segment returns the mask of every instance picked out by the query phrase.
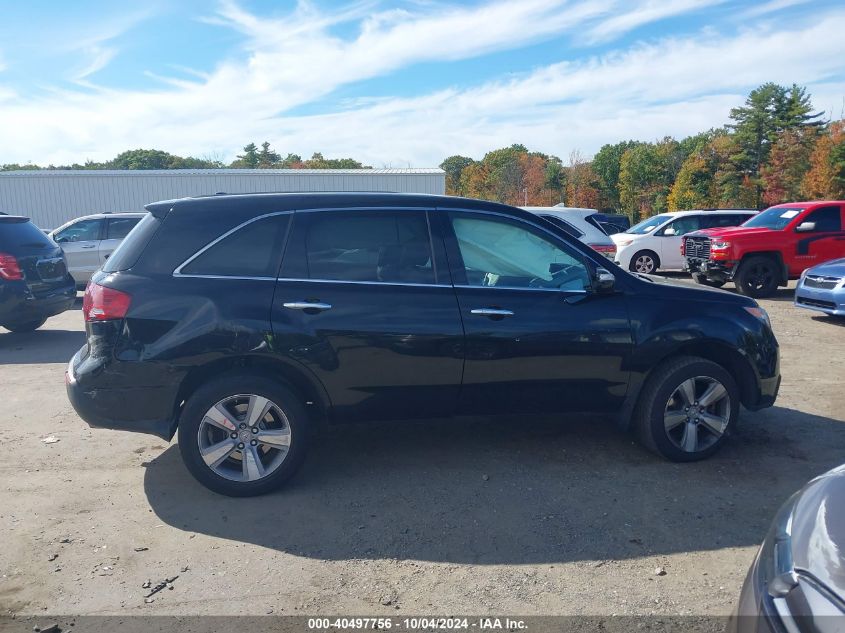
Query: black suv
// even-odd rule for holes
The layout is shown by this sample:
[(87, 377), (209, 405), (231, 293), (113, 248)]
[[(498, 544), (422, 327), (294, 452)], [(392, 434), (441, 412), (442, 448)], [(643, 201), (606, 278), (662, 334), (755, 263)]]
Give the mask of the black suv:
[(232, 496), (265, 493), (291, 476), (301, 462), (313, 431), (327, 424), (366, 420), (502, 414), (567, 414), (580, 411), (615, 412), (622, 427), (632, 426), (645, 446), (674, 461), (692, 461), (716, 452), (736, 421), (740, 404), (751, 410), (773, 405), (779, 385), (778, 346), (764, 311), (753, 300), (721, 291), (669, 284), (629, 274), (540, 217), (515, 208), (476, 200), (422, 195), (345, 193), (224, 195), (156, 203), (89, 283), (83, 305), (89, 342), (69, 361), (67, 391), (76, 411), (93, 426), (148, 432), (169, 440), (178, 429), (180, 451), (190, 472), (210, 489)]
[(13, 332), (30, 332), (41, 326), (49, 317), (69, 309), (75, 300), (76, 292), (73, 280), (69, 275), (61, 248), (31, 222), (28, 217), (0, 215), (0, 325)]

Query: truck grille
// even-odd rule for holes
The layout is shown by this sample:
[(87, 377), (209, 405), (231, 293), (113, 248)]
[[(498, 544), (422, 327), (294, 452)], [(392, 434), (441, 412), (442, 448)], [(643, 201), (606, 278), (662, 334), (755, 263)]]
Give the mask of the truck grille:
[(829, 277), (813, 275), (807, 275), (804, 280), (803, 285), (810, 288), (829, 289), (833, 289), (840, 283), (841, 279), (836, 277)]
[(709, 238), (705, 237), (687, 237), (685, 243), (685, 248), (684, 252), (685, 256), (697, 259), (709, 259), (711, 248), (711, 242)]

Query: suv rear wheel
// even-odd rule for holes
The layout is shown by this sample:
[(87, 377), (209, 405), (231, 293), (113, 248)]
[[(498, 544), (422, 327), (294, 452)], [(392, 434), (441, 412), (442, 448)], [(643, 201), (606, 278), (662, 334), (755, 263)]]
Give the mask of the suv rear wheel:
[(742, 262), (734, 278), (737, 289), (741, 294), (755, 298), (769, 297), (775, 293), (779, 284), (779, 274), (777, 264), (772, 258), (764, 256), (754, 256)]
[(26, 333), (31, 332), (37, 329), (45, 323), (47, 319), (37, 319), (32, 321), (4, 324), (1, 325), (13, 333)]
[(198, 481), (213, 491), (229, 496), (252, 496), (266, 493), (279, 487), (296, 472), (304, 456), (308, 440), (306, 413), (299, 397), (286, 387), (268, 379), (249, 375), (234, 375), (220, 378), (198, 389), (187, 401), (179, 422), (179, 448), (187, 468)]
[(635, 412), (634, 424), (641, 442), (648, 448), (672, 461), (687, 462), (703, 459), (717, 452), (736, 423), (739, 410), (739, 390), (732, 376), (720, 365), (698, 357), (678, 357), (657, 368), (646, 382)]

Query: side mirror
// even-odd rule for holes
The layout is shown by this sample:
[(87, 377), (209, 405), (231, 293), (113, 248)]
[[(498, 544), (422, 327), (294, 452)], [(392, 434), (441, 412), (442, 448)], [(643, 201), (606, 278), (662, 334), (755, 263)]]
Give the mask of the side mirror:
[(603, 268), (597, 268), (594, 275), (594, 286), (597, 292), (608, 292), (614, 289), (615, 283), (615, 276), (607, 270)]
[(816, 226), (816, 222), (803, 222), (797, 226), (795, 230), (797, 232), (811, 232), (815, 230)]
[(664, 230), (663, 235), (666, 236), (675, 236), (676, 232), (675, 228), (671, 227), (669, 227)]

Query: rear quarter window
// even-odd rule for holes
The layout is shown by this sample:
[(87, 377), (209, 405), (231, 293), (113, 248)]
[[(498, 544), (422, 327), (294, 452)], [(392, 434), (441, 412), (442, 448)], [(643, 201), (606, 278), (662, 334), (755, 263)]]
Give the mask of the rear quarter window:
[(217, 239), (177, 269), (178, 274), (210, 276), (276, 278), (278, 271), (285, 237), (290, 220), (290, 213), (271, 216), (252, 221)]

